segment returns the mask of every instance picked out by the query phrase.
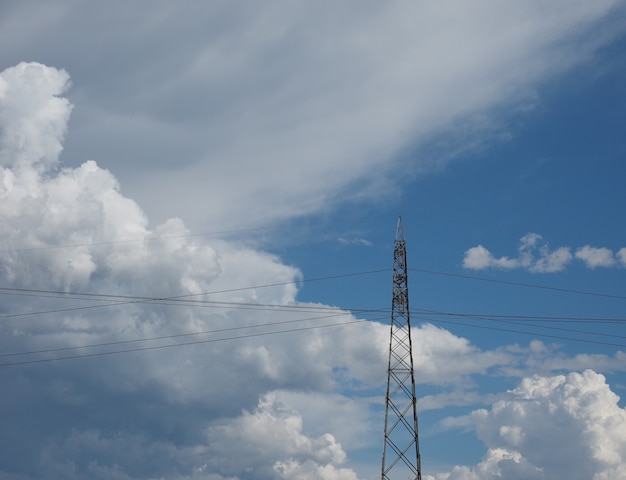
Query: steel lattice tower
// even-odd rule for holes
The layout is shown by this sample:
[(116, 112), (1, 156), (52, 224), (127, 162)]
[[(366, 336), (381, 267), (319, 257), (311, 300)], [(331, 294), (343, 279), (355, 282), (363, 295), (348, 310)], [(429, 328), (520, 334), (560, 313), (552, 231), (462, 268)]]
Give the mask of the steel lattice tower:
[(415, 480), (421, 480), (421, 468), (418, 435), (418, 419), (417, 415), (409, 307), (406, 253), (406, 245), (403, 226), (399, 216), (394, 245), (394, 259), (391, 324), (384, 435), (384, 444), (382, 462), (382, 480), (402, 479), (411, 478)]

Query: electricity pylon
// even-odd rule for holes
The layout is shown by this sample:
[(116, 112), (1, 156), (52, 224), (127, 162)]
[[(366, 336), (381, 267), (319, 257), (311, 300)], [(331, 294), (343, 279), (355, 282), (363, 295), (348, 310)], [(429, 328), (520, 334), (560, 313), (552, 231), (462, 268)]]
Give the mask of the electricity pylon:
[(394, 244), (394, 258), (391, 324), (384, 434), (384, 444), (382, 462), (382, 480), (407, 479), (421, 480), (421, 467), (418, 436), (418, 418), (417, 414), (409, 307), (406, 253), (406, 245), (403, 226), (399, 216)]

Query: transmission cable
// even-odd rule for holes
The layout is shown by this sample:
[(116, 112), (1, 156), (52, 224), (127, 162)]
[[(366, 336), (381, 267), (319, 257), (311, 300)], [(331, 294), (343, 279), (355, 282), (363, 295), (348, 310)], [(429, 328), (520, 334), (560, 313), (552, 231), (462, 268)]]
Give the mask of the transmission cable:
[(459, 274), (412, 268), (408, 268), (409, 271), (415, 271), (420, 273), (424, 273), (458, 278), (474, 280), (508, 285), (556, 291), (567, 293), (571, 293), (590, 296), (602, 297), (626, 300), (626, 296), (579, 290), (569, 289), (558, 287), (552, 287), (541, 285), (493, 279), (482, 277), (468, 275)]
[[(227, 289), (217, 291), (162, 297), (154, 297), (132, 296), (116, 294), (104, 294), (32, 289), (5, 287), (0, 287), (0, 295), (24, 295), (45, 298), (56, 298), (66, 300), (79, 300), (110, 301), (102, 304), (43, 311), (4, 315), (0, 316), (0, 320), (8, 318), (55, 313), (141, 303), (172, 305), (164, 302), (196, 302), (200, 304), (219, 303), (225, 305), (241, 305), (241, 302), (223, 302), (204, 300), (188, 300), (192, 297), (206, 296), (232, 292), (288, 285), (298, 283), (306, 283), (338, 279), (357, 276), (361, 276), (390, 271), (390, 269), (379, 269), (367, 271), (343, 274), (284, 282), (252, 286)], [(314, 309), (312, 306), (289, 305), (290, 308), (301, 308)], [(278, 308), (287, 306), (268, 304)], [(337, 307), (325, 307), (329, 310)], [(322, 306), (314, 308), (322, 310)], [(113, 301), (118, 299), (123, 301)]]
[[(248, 329), (258, 328), (295, 323), (351, 315), (350, 311), (329, 315), (273, 322), (261, 324), (232, 327), (211, 330), (198, 332), (193, 332), (160, 336), (129, 340), (124, 340), (76, 346), (55, 348), (20, 352), (6, 353), (0, 353), (0, 357), (8, 357), (30, 355), (80, 349), (101, 347), (143, 342), (185, 337), (227, 332)], [(370, 321), (379, 320), (387, 317), (378, 317), (371, 319), (365, 319)]]
[(435, 323), (452, 324), (472, 328), (477, 328), (495, 331), (499, 331), (511, 333), (517, 333), (530, 336), (549, 338), (568, 341), (617, 347), (626, 347), (626, 344), (621, 344), (576, 338), (566, 337), (561, 336), (530, 332), (526, 331), (500, 328), (482, 325), (470, 324), (445, 320), (438, 320), (432, 319), (431, 321)]
[[(606, 333), (596, 332), (544, 325), (532, 324), (511, 320), (504, 320), (500, 318), (491, 318), (484, 316), (477, 316), (473, 314), (452, 313), (428, 311), (424, 311), (428, 315), (438, 315), (452, 317), (470, 318), (470, 319), (487, 321), (508, 324), (523, 326), (534, 328), (539, 328), (574, 333), (578, 333), (586, 335), (591, 335), (615, 338), (626, 338), (626, 336)], [(428, 316), (426, 318), (432, 321), (437, 321), (434, 317)], [(420, 318), (425, 319), (424, 314), (420, 314)]]
[(133, 348), (131, 349), (110, 351), (60, 357), (52, 358), (27, 360), (16, 362), (0, 364), (0, 367), (6, 367), (30, 364), (41, 363), (92, 357), (114, 355), (126, 353), (179, 347), (218, 342), (266, 336), (279, 334), (290, 333), (326, 328), (351, 325), (364, 322), (368, 320), (355, 320), (353, 321), (314, 326), (296, 328), (270, 332), (261, 332), (252, 334), (214, 339), (201, 340), (190, 342)]
[[(61, 357), (29, 360), (0, 364), (0, 367), (4, 367), (47, 362), (108, 355), (186, 346), (191, 345), (233, 340), (318, 329), (336, 326), (345, 326), (372, 321), (374, 322), (388, 317), (377, 317), (379, 318), (364, 319), (346, 322), (304, 327), (270, 332), (265, 332), (221, 338), (153, 346), (141, 347), (123, 350), (117, 350)], [(615, 347), (626, 347), (626, 344), (607, 342), (540, 333), (481, 325), (471, 324), (433, 318), (427, 318), (426, 320), (434, 323), (449, 324), (472, 328), (478, 328), (487, 330), (521, 334), (531, 336), (583, 343)], [(243, 326), (206, 332), (201, 332), (158, 337), (151, 339), (143, 339), (113, 342), (99, 345), (76, 347), (66, 347), (38, 352), (21, 352), (13, 354), (6, 354), (1, 356), (12, 356), (41, 353), (102, 346), (109, 346), (128, 343), (196, 335), (249, 328), (254, 328), (258, 326)], [(292, 320), (267, 324), (258, 327), (289, 323), (293, 323), (298, 321), (313, 320), (309, 319)], [(341, 314), (327, 316), (341, 316)]]

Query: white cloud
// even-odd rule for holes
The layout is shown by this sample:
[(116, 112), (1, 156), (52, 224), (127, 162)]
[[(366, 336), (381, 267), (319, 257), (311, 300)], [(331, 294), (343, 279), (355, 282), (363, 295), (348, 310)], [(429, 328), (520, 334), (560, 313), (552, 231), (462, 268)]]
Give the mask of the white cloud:
[[(67, 72), (34, 63), (22, 63), (6, 69), (0, 73), (0, 101), (2, 105), (0, 112), (0, 122), (3, 127), (0, 133), (0, 165), (15, 168), (18, 174), (26, 175), (25, 170), (32, 169), (40, 171), (56, 164), (62, 149), (62, 142), (66, 131), (71, 108), (68, 99), (58, 97), (69, 88), (69, 76)], [(4, 177), (4, 183), (12, 181)]]
[(517, 258), (502, 257), (497, 258), (487, 249), (481, 245), (468, 249), (465, 253), (463, 263), (464, 268), (475, 270), (481, 270), (491, 268), (511, 269), (520, 268), (524, 268), (532, 272), (542, 273), (562, 271), (572, 258), (569, 247), (560, 247), (555, 250), (551, 250), (547, 244), (541, 244), (542, 237), (535, 233), (528, 233), (520, 239), (519, 253)]
[(349, 238), (341, 237), (337, 239), (340, 244), (348, 246), (353, 245), (369, 247), (373, 246), (372, 242), (366, 239), (362, 238)]
[(275, 469), (282, 479), (291, 480), (357, 480), (356, 474), (349, 469), (342, 468), (338, 468), (333, 465), (329, 464), (321, 466), (313, 462), (309, 461), (302, 463), (292, 460), (284, 462), (277, 462)]
[[(327, 431), (312, 439), (301, 432), (301, 418), (296, 412), (286, 413), (264, 401), (254, 413), (236, 417), (242, 409), (252, 407), (265, 392), (277, 387), (324, 392), (334, 388), (336, 367), (348, 381), (380, 384), (380, 377), (369, 369), (371, 362), (383, 364), (384, 350), (378, 324), (363, 324), (342, 333), (316, 330), (284, 340), (277, 336), (229, 343), (219, 338), (281, 329), (285, 326), (254, 328), (265, 323), (303, 319), (297, 326), (315, 326), (329, 311), (283, 312), (266, 307), (251, 311), (231, 303), (298, 306), (296, 298), (299, 271), (269, 254), (233, 243), (190, 236), (182, 220), (173, 218), (151, 229), (145, 214), (135, 202), (121, 194), (116, 177), (90, 160), (75, 168), (55, 169), (72, 105), (60, 96), (68, 82), (67, 73), (44, 65), (23, 63), (0, 74), (4, 95), (10, 95), (9, 109), (0, 108), (0, 156), (3, 160), (0, 211), (3, 251), (0, 256), (1, 284), (29, 290), (28, 304), (19, 296), (4, 296), (0, 342), (3, 352), (25, 352), (105, 343), (94, 348), (2, 357), (1, 364), (176, 343), (174, 339), (219, 340), (212, 345), (169, 349), (132, 357), (116, 355), (99, 359), (48, 363), (43, 371), (5, 367), (5, 386), (12, 396), (3, 396), (2, 407), (13, 411), (12, 419), (3, 424), (3, 442), (10, 440), (16, 451), (3, 454), (4, 469), (24, 472), (24, 478), (140, 478), (144, 475), (172, 478), (250, 478), (250, 473), (226, 464), (241, 465), (240, 459), (221, 454), (224, 464), (212, 465), (204, 454), (215, 455), (215, 429), (233, 436), (252, 435), (259, 440), (252, 465), (258, 478), (274, 478), (278, 471), (288, 479), (300, 471), (318, 471), (327, 478), (356, 478), (348, 468), (338, 466), (347, 459), (344, 450)], [(222, 291), (210, 300), (232, 302), (226, 305), (140, 301), (144, 298), (183, 296), (190, 300), (207, 298), (193, 296), (209, 291)], [(102, 292), (112, 296), (104, 298), (67, 297), (32, 290)], [(57, 419), (52, 423), (35, 420), (35, 430), (23, 428), (23, 420), (32, 415)], [(241, 330), (187, 337), (178, 337), (235, 326)], [(274, 433), (282, 440), (267, 452), (265, 439)], [(117, 343), (152, 337), (166, 337), (158, 342)], [(46, 312), (44, 316), (13, 316), (32, 311)], [(322, 319), (323, 323), (343, 321), (341, 316)], [(346, 353), (365, 362), (355, 364)], [(351, 334), (361, 330), (359, 342)], [(238, 428), (244, 424), (255, 432)], [(344, 311), (344, 320), (354, 318)]]
[(495, 448), (488, 451), (482, 461), (474, 467), (460, 466), (455, 466), (452, 471), (448, 473), (438, 474), (434, 476), (426, 475), (424, 480), (485, 480), (505, 478), (514, 480), (516, 479), (541, 478), (541, 470), (531, 465), (518, 453), (503, 449)]
[(578, 249), (575, 254), (575, 258), (582, 260), (588, 268), (594, 269), (598, 267), (605, 267), (609, 268), (615, 266), (616, 262), (612, 250), (605, 248), (597, 248), (587, 245)]
[[(364, 397), (353, 398), (337, 393), (307, 392), (301, 392), (285, 390), (270, 392), (275, 400), (286, 408), (298, 412), (304, 419), (303, 430), (307, 435), (317, 437), (331, 431), (337, 440), (347, 450), (358, 448), (371, 447), (372, 438), (376, 439), (375, 447), (379, 445), (381, 420), (380, 415), (373, 415), (370, 406), (371, 402), (379, 402), (383, 400)], [(334, 413), (329, 416), (329, 412)]]
[[(520, 239), (519, 256), (519, 265), (527, 269), (532, 272), (547, 273), (562, 271), (572, 258), (569, 247), (560, 247), (552, 252), (547, 244), (540, 245), (542, 237), (535, 233), (529, 233)], [(538, 258), (535, 258), (536, 252), (538, 250)]]
[(513, 358), (504, 350), (482, 351), (465, 338), (459, 337), (444, 329), (436, 327), (431, 324), (423, 324), (414, 329), (416, 337), (422, 340), (414, 343), (414, 358), (416, 382), (444, 385), (455, 383), (471, 375), (479, 373), (485, 373), (494, 367), (504, 364), (508, 364)]
[[(505, 106), (520, 112), (537, 103), (536, 87), (588, 59), (615, 34), (615, 26), (605, 21), (621, 4), (617, 0), (582, 1), (554, 0), (524, 4), (483, 0), (469, 4), (457, 0), (447, 4), (352, 2), (344, 5), (271, 1), (262, 5), (247, 0), (238, 7), (207, 3), (174, 10), (165, 4), (114, 2), (83, 11), (72, 1), (57, 0), (54, 10), (40, 4), (22, 4), (3, 12), (0, 43), (35, 58), (53, 58), (82, 80), (76, 95), (81, 103), (71, 144), (72, 159), (93, 158), (94, 148), (122, 182), (126, 191), (146, 208), (151, 219), (160, 223), (172, 216), (182, 216), (194, 230), (252, 224), (319, 211), (354, 196), (375, 198), (396, 192), (396, 172), (406, 176), (433, 166), (421, 155), (403, 156), (407, 149), (420, 148), (443, 131), (483, 128), (504, 131), (492, 110)], [(470, 140), (446, 140), (447, 145), (467, 142), (478, 143), (475, 135)], [(2, 56), (5, 65), (16, 62)]]
[(490, 268), (494, 268), (510, 269), (517, 268), (519, 264), (517, 260), (506, 257), (495, 258), (484, 246), (480, 245), (466, 250), (463, 262), (463, 267), (468, 269), (479, 270)]
[[(618, 406), (618, 397), (611, 391), (603, 376), (591, 370), (587, 370), (582, 373), (573, 373), (551, 377), (534, 376), (523, 379), (517, 388), (511, 391), (508, 398), (495, 402), (489, 410), (482, 409), (472, 412), (471, 420), (479, 437), (489, 448), (482, 462), (474, 467), (460, 466), (447, 473), (442, 473), (432, 478), (439, 480), (483, 480), (499, 478), (520, 479), (532, 478), (555, 480), (563, 478), (581, 479), (617, 479), (623, 476), (626, 463), (626, 410)], [(468, 423), (464, 417), (463, 426)]]
[(565, 266), (570, 263), (572, 256), (569, 247), (560, 247), (553, 251), (548, 250), (548, 246), (543, 246), (540, 250), (540, 258), (528, 269), (532, 272), (545, 273), (558, 272), (564, 270)]
[(538, 340), (532, 340), (527, 348), (515, 347), (517, 348), (506, 347), (512, 354), (519, 356), (519, 361), (516, 365), (512, 362), (501, 370), (507, 376), (525, 377), (530, 372), (547, 376), (553, 372), (574, 371), (581, 371), (587, 369), (605, 372), (617, 372), (626, 371), (626, 353), (618, 350), (613, 356), (602, 354), (591, 354), (581, 353), (571, 356), (564, 353), (559, 345), (553, 344), (547, 344)]
[(418, 403), (419, 403), (419, 412), (438, 409), (443, 409), (450, 406), (485, 405), (494, 401), (494, 394), (481, 394), (475, 391), (459, 390), (454, 390), (456, 391), (431, 395), (420, 396)]
[(546, 273), (562, 271), (575, 258), (584, 262), (587, 267), (593, 269), (600, 267), (610, 268), (619, 265), (626, 266), (626, 248), (622, 248), (615, 255), (611, 249), (604, 247), (592, 247), (588, 245), (578, 248), (573, 257), (569, 247), (559, 247), (554, 250), (550, 249), (547, 243), (542, 243), (542, 237), (535, 233), (528, 233), (520, 239), (519, 253), (517, 258), (510, 258), (505, 256), (497, 258), (486, 248), (482, 245), (470, 248), (464, 253), (463, 268), (475, 270), (482, 270), (490, 268), (510, 269), (523, 268), (536, 273)]
[[(314, 438), (304, 435), (302, 419), (298, 412), (287, 409), (277, 401), (274, 395), (269, 394), (261, 399), (256, 409), (252, 412), (244, 412), (239, 418), (208, 427), (207, 436), (212, 439), (221, 439), (208, 447), (206, 454), (208, 465), (212, 463), (220, 471), (225, 471), (238, 475), (251, 470), (258, 478), (266, 476), (271, 479), (270, 471), (263, 471), (268, 468), (265, 463), (267, 458), (275, 458), (276, 462), (270, 467), (280, 474), (280, 478), (312, 478), (356, 480), (355, 472), (339, 467), (346, 461), (346, 454), (333, 435), (327, 434)], [(311, 475), (321, 475), (316, 478)]]

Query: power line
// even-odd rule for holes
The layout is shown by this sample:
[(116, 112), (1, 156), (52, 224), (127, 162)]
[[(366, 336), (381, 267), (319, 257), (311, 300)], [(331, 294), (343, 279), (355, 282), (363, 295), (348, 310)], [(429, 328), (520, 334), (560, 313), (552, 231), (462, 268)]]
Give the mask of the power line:
[(338, 274), (307, 279), (300, 279), (274, 283), (257, 285), (190, 294), (173, 296), (157, 297), (131, 296), (119, 294), (113, 294), (86, 292), (79, 292), (22, 288), (8, 287), (0, 287), (0, 294), (24, 293), (56, 295), (67, 297), (75, 296), (80, 297), (98, 297), (99, 299), (103, 297), (115, 299), (152, 300), (168, 300), (226, 293), (261, 288), (267, 288), (271, 287), (302, 283), (307, 283), (359, 276), (392, 271), (388, 268), (383, 268), (366, 271), (353, 272), (342, 274)]
[[(268, 323), (255, 325), (251, 325), (188, 333), (102, 343), (77, 346), (0, 354), (0, 357), (16, 356), (87, 348), (91, 348), (174, 338), (232, 331), (250, 328), (255, 328), (300, 322), (353, 314), (382, 313), (388, 309), (352, 309), (350, 310), (322, 316)], [(465, 318), (539, 328), (615, 338), (626, 338), (626, 336), (556, 327), (544, 325), (531, 324), (505, 319), (522, 319), (527, 317), (520, 315), (501, 315), (466, 313), (425, 310), (417, 310), (416, 313), (421, 319), (434, 322), (445, 323), (439, 316)], [(569, 321), (595, 323), (598, 318), (606, 320), (613, 320), (623, 323), (626, 319), (620, 318), (607, 319), (603, 317), (578, 317), (572, 318), (566, 317), (534, 316), (533, 318), (550, 324), (556, 317), (561, 321)], [(473, 324), (454, 322), (447, 322), (470, 327), (474, 326)], [(321, 310), (338, 310), (331, 307), (326, 307)], [(534, 335), (543, 335), (536, 332), (525, 332)], [(367, 319), (374, 321), (385, 317)], [(285, 310), (290, 313), (294, 310)]]
[(475, 276), (428, 270), (412, 268), (408, 270), (422, 273), (467, 279), (502, 284), (548, 290), (592, 296), (611, 298), (623, 300), (626, 300), (626, 296), (617, 295), (579, 290), (556, 287), (518, 282), (507, 281)]
[[(267, 288), (292, 284), (316, 282), (378, 273), (389, 272), (388, 268), (360, 272), (356, 272), (306, 279), (292, 280), (292, 281), (233, 288), (201, 293), (158, 297), (134, 296), (115, 294), (84, 292), (73, 292), (37, 289), (6, 287), (0, 287), (0, 295), (16, 295), (31, 296), (41, 298), (60, 298), (68, 300), (75, 300), (88, 299), (105, 301), (110, 302), (104, 304), (46, 311), (4, 315), (0, 319), (31, 315), (36, 315), (105, 307), (136, 303), (149, 303), (178, 302), (195, 297), (221, 294), (254, 289)], [(621, 299), (626, 299), (626, 297), (602, 293), (577, 290), (533, 284), (507, 281), (474, 276), (420, 269), (410, 268), (411, 271), (488, 282), (578, 294)], [(208, 303), (211, 301), (202, 301), (192, 300), (196, 302)], [(121, 299), (125, 300), (120, 302), (112, 301)], [(227, 306), (229, 302), (220, 302)]]
[[(152, 350), (226, 341), (302, 331), (368, 322), (373, 322), (385, 319), (388, 317), (376, 317), (368, 319), (362, 319), (353, 321), (289, 329), (270, 332), (265, 332), (189, 342), (177, 343), (120, 350), (116, 350), (52, 358), (27, 360), (0, 364), (0, 367), (5, 367), (29, 364), (50, 362), (58, 360), (66, 360)], [(36, 351), (0, 354), (0, 357), (20, 356), (44, 353), (51, 353), (70, 350), (111, 346), (142, 342), (226, 332), (254, 328), (259, 328), (332, 317), (349, 315), (349, 312), (319, 317), (289, 320), (264, 324), (225, 328), (202, 332), (170, 335), (140, 339), (111, 342), (71, 347), (63, 347), (52, 349), (44, 349)], [(625, 344), (570, 337), (512, 329), (443, 320), (430, 316), (422, 319), (435, 323), (457, 325), (470, 328), (478, 328), (487, 330), (521, 334), (536, 337), (615, 347), (626, 347)], [(449, 313), (454, 316), (468, 316), (468, 314)], [(520, 324), (526, 326), (534, 327), (535, 325)], [(594, 332), (577, 332), (588, 334)], [(436, 312), (441, 315), (447, 312)], [(620, 336), (613, 336), (617, 338), (625, 338)], [(480, 320), (486, 319), (476, 318)]]
[(115, 306), (127, 305), (140, 303), (143, 304), (182, 307), (212, 308), (238, 310), (269, 311), (267, 310), (286, 312), (319, 312), (344, 310), (359, 314), (371, 312), (381, 312), (389, 309), (359, 308), (344, 308), (319, 305), (321, 306), (302, 304), (261, 304), (246, 302), (204, 301), (196, 300), (177, 301), (145, 300), (137, 300), (135, 301), (115, 302), (77, 307), (71, 307), (59, 309), (11, 314), (0, 316), (0, 320), (4, 319), (66, 312)]
[[(426, 315), (438, 315), (436, 317), (420, 315), (420, 318), (427, 319), (431, 321), (437, 321), (438, 316), (456, 317), (487, 321), (499, 323), (510, 324), (535, 328), (547, 329), (566, 332), (615, 338), (626, 338), (626, 336), (599, 332), (594, 332), (585, 330), (581, 330), (537, 324), (531, 324), (524, 322), (512, 320), (505, 320), (500, 316), (496, 318), (492, 318), (484, 316), (477, 316), (473, 314), (454, 313), (436, 312), (432, 312)], [(546, 320), (546, 323), (551, 321)]]
[[(190, 300), (191, 297), (207, 296), (246, 290), (266, 288), (301, 283), (306, 283), (339, 279), (351, 277), (368, 275), (390, 271), (388, 268), (361, 272), (354, 272), (314, 278), (228, 289), (192, 294), (158, 297), (133, 296), (117, 294), (102, 294), (87, 292), (68, 292), (48, 290), (4, 287), (0, 287), (0, 295), (23, 295), (41, 298), (56, 298), (66, 300), (84, 300), (105, 301), (109, 302), (102, 304), (43, 311), (4, 315), (0, 316), (0, 320), (8, 318), (56, 313), (141, 303), (186, 306), (193, 306), (222, 305), (222, 307), (250, 305), (257, 307), (261, 305), (267, 307), (317, 310), (328, 309), (337, 309), (337, 307), (309, 306), (302, 305), (254, 304), (250, 303), (201, 300)], [(361, 309), (353, 309), (358, 312)]]
[(526, 315), (520, 314), (514, 315), (475, 313), (453, 312), (449, 312), (430, 310), (417, 310), (416, 313), (421, 314), (435, 314), (459, 316), (478, 317), (483, 318), (487, 317), (491, 318), (514, 319), (532, 320), (549, 322), (580, 323), (626, 323), (626, 317), (601, 317), (569, 316), (537, 315)]
[(6, 367), (30, 364), (51, 362), (56, 361), (112, 355), (135, 352), (170, 348), (234, 340), (297, 332), (326, 328), (350, 325), (363, 322), (366, 320), (353, 320), (355, 321), (297, 328), (270, 332), (266, 332), (215, 339), (200, 340), (192, 342), (188, 342), (135, 348), (130, 349), (101, 352), (52, 358), (27, 360), (23, 361), (0, 364), (0, 367)]
[(6, 357), (30, 355), (44, 353), (50, 353), (62, 351), (101, 347), (143, 342), (185, 337), (227, 332), (247, 329), (257, 328), (303, 322), (328, 318), (347, 316), (352, 314), (348, 312), (312, 317), (267, 323), (262, 324), (223, 328), (199, 332), (194, 332), (168, 335), (129, 340), (125, 340), (83, 345), (79, 346), (63, 347), (48, 349), (0, 354), (0, 357)]
[(430, 321), (437, 323), (450, 324), (473, 328), (479, 328), (488, 330), (522, 334), (531, 336), (549, 338), (568, 341), (617, 347), (626, 347), (626, 344), (621, 344), (606, 342), (596, 341), (588, 339), (584, 339), (537, 333), (519, 330), (507, 329), (482, 325), (468, 324), (452, 321), (431, 319)]
[[(32, 315), (38, 315), (140, 303), (174, 306), (221, 308), (248, 310), (278, 310), (282, 312), (328, 312), (342, 310), (350, 312), (331, 314), (327, 316), (262, 324), (257, 326), (243, 326), (209, 331), (103, 343), (73, 347), (64, 347), (27, 352), (0, 354), (0, 357), (58, 352), (76, 349), (91, 348), (176, 338), (193, 335), (199, 335), (251, 328), (256, 328), (357, 313), (363, 315), (388, 311), (388, 309), (356, 308), (348, 309), (321, 305), (297, 304), (290, 305), (202, 300), (197, 297), (300, 283), (323, 281), (386, 272), (390, 269), (378, 269), (361, 272), (354, 272), (321, 277), (234, 288), (202, 293), (160, 297), (155, 297), (86, 292), (69, 292), (50, 290), (4, 287), (0, 287), (0, 295), (15, 295), (78, 301), (95, 301), (106, 302), (101, 304), (0, 316), (1, 319)], [(626, 322), (626, 318), (507, 315), (443, 312), (421, 309), (420, 314), (424, 320), (436, 323), (446, 323), (468, 327), (508, 332), (569, 341), (620, 347), (626, 346), (622, 344), (567, 337), (523, 330), (516, 330), (443, 320), (439, 317), (444, 316), (452, 318), (469, 318), (480, 321), (486, 321), (581, 334), (603, 336), (614, 338), (626, 338), (618, 335), (557, 327), (548, 325), (554, 322), (563, 322), (620, 324)], [(482, 281), (580, 294), (622, 299), (626, 297), (583, 291), (491, 279), (466, 275), (417, 269), (411, 269), (419, 272)], [(165, 348), (205, 342), (180, 343), (163, 346), (130, 349), (118, 352), (147, 350), (157, 348)], [(41, 363), (43, 359), (24, 362), (18, 362), (14, 364)], [(98, 355), (111, 355), (118, 351), (98, 352)], [(247, 338), (255, 335), (251, 334), (224, 339)], [(79, 358), (83, 356), (96, 356), (96, 354), (70, 356), (66, 358)], [(533, 321), (534, 325), (517, 320)], [(298, 331), (302, 329), (293, 329), (284, 331)], [(266, 332), (261, 335), (268, 335), (272, 332)]]
[[(290, 284), (316, 282), (377, 273), (388, 272), (390, 269), (378, 269), (362, 272), (356, 272), (313, 278), (244, 287), (240, 287), (209, 292), (173, 296), (157, 297), (133, 296), (114, 294), (83, 292), (69, 292), (49, 290), (4, 287), (0, 287), (0, 295), (17, 295), (32, 296), (42, 298), (60, 298), (70, 300), (90, 299), (108, 301), (108, 303), (96, 305), (14, 314), (2, 315), (0, 319), (74, 311), (138, 303), (145, 303), (167, 305), (175, 305), (167, 302), (179, 302), (183, 301), (207, 304), (211, 301), (187, 300), (192, 297), (212, 295), (255, 289), (289, 285)], [(488, 282), (571, 293), (621, 299), (626, 299), (626, 297), (595, 292), (576, 290), (532, 284), (492, 279), (481, 277), (411, 268), (409, 270), (425, 273)], [(223, 304), (226, 309), (228, 305), (243, 305), (240, 303), (218, 302)], [(125, 299), (120, 302), (114, 302), (113, 299)], [(298, 305), (291, 308), (304, 308)], [(186, 306), (192, 306), (191, 303), (185, 303)], [(273, 308), (280, 308), (277, 304)]]

